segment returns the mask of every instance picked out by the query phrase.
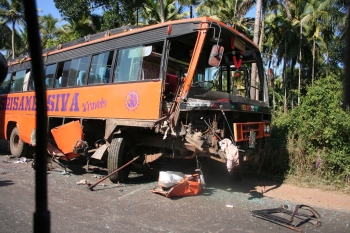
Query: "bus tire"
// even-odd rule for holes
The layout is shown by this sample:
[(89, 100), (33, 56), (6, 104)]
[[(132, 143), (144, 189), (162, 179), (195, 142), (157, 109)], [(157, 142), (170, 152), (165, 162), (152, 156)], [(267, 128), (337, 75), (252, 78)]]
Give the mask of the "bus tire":
[(11, 154), (15, 157), (23, 157), (27, 156), (28, 153), (30, 148), (29, 149), (29, 144), (26, 143), (22, 141), (19, 135), (19, 132), (17, 127), (14, 127), (11, 133), (9, 142), (10, 144), (10, 150)]
[[(133, 158), (132, 157), (130, 153), (130, 151), (131, 147), (129, 139), (124, 137), (116, 137), (112, 139), (108, 156), (107, 164), (108, 168), (108, 174), (112, 173), (113, 172)], [(128, 177), (130, 173), (130, 165), (128, 165), (116, 173), (111, 176), (110, 175), (110, 180), (114, 183), (120, 182), (124, 182)]]

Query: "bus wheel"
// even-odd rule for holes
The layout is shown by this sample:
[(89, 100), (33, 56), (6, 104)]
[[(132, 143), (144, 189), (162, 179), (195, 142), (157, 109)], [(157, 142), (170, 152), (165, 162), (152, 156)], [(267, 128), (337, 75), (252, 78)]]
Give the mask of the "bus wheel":
[[(110, 146), (110, 150), (108, 156), (107, 167), (108, 165), (108, 171), (109, 175), (111, 173), (132, 159), (131, 148), (131, 144), (129, 139), (124, 137), (115, 137), (117, 138), (113, 138)], [(120, 182), (124, 182), (127, 179), (131, 169), (130, 170), (130, 165), (128, 165), (110, 177), (110, 180), (114, 183)]]
[(30, 149), (28, 144), (23, 142), (20, 138), (18, 128), (16, 127), (14, 127), (11, 134), (10, 139), (10, 148), (11, 154), (15, 157), (26, 157)]

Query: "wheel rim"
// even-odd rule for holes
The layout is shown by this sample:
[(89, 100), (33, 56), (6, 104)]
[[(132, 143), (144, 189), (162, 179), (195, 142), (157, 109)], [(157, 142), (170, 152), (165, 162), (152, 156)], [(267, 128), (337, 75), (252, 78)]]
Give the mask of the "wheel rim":
[(20, 142), (20, 138), (18, 134), (16, 134), (15, 136), (14, 134), (12, 141), (13, 139), (13, 147), (16, 151), (18, 149)]

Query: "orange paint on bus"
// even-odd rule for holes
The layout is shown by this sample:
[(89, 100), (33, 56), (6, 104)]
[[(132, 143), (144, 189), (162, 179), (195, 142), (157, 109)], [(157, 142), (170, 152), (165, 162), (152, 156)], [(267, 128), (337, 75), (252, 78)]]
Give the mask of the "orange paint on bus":
[[(47, 91), (47, 108), (49, 117), (96, 118), (105, 119), (109, 118), (122, 119), (157, 120), (160, 116), (160, 107), (161, 94), (160, 92), (162, 83), (160, 79), (149, 82), (129, 83), (123, 83), (93, 86), (88, 86), (76, 88), (69, 88), (51, 89)], [(19, 129), (21, 139), (25, 142), (30, 143), (30, 136), (35, 127), (35, 116), (36, 102), (34, 92), (24, 92), (5, 95), (0, 96), (0, 120), (2, 123), (0, 126), (0, 132), (6, 133), (8, 122), (16, 122)], [(7, 139), (7, 135), (0, 136)]]

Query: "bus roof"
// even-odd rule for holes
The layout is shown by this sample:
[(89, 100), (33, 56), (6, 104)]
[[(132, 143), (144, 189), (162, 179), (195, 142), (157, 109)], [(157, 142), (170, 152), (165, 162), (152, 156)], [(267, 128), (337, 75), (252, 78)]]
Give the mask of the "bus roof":
[[(80, 47), (109, 40), (115, 38), (137, 33), (171, 25), (176, 25), (188, 23), (199, 23), (197, 24), (206, 23), (215, 23), (221, 27), (233, 32), (235, 34), (240, 37), (247, 42), (257, 50), (258, 50), (257, 45), (250, 40), (250, 39), (240, 32), (224, 23), (209, 17), (201, 17), (195, 18), (185, 19), (170, 21), (153, 25), (145, 26), (125, 26), (101, 32), (91, 35), (89, 35), (79, 39), (61, 44), (55, 47), (49, 48), (43, 50), (43, 57), (53, 54)], [(10, 60), (8, 65), (10, 66), (30, 60), (30, 57), (27, 56), (23, 56), (18, 58)]]

